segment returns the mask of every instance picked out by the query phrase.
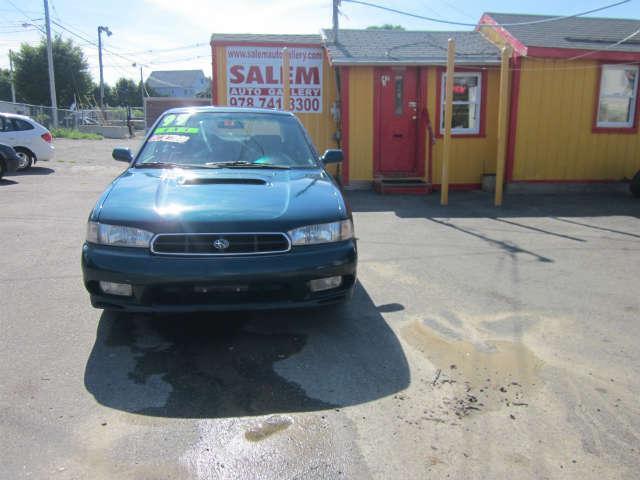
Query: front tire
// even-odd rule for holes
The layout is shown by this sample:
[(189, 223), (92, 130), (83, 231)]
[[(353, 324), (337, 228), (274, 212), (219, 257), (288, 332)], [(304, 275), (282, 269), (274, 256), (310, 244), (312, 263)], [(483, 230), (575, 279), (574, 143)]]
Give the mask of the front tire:
[(2, 179), (5, 173), (5, 166), (4, 162), (2, 158), (0, 158), (0, 180)]
[(23, 148), (17, 147), (15, 150), (19, 159), (18, 170), (28, 170), (33, 165), (34, 161), (34, 157), (32, 153), (28, 150)]

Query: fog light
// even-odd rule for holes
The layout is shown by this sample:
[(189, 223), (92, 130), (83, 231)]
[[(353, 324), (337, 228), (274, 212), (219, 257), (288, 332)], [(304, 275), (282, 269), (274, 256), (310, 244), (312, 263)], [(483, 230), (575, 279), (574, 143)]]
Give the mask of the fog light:
[(327, 290), (339, 287), (342, 283), (342, 276), (334, 276), (332, 277), (328, 277), (317, 279), (311, 280), (309, 283), (309, 287), (312, 292), (315, 292)]
[(109, 282), (100, 281), (99, 285), (102, 291), (106, 294), (122, 296), (132, 296), (132, 285), (128, 284)]

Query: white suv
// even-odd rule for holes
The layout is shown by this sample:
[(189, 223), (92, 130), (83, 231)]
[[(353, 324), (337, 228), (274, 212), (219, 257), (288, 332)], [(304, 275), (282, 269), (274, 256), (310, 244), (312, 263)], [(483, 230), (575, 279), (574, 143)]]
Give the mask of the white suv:
[(27, 169), (40, 160), (49, 160), (53, 158), (54, 154), (53, 138), (48, 129), (26, 116), (6, 113), (0, 113), (0, 142), (12, 146), (20, 158), (19, 170)]

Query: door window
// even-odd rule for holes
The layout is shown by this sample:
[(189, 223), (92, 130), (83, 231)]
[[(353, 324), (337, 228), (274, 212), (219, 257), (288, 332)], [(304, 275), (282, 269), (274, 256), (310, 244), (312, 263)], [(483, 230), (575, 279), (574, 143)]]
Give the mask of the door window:
[(394, 88), (395, 107), (394, 111), (395, 115), (403, 115), (404, 90), (404, 79), (402, 75), (398, 75), (395, 77)]
[(11, 119), (11, 121), (13, 125), (13, 130), (18, 131), (22, 131), (33, 130), (34, 126), (28, 122), (21, 119), (19, 119), (13, 118), (15, 119)]

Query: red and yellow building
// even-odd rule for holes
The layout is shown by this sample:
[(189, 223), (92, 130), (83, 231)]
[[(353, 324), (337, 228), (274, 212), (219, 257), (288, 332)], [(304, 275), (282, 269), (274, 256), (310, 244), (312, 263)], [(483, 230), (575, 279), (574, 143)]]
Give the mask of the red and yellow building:
[[(498, 160), (505, 163), (505, 180), (509, 188), (541, 184), (575, 184), (617, 182), (630, 178), (640, 168), (639, 97), (640, 36), (634, 36), (639, 21), (596, 18), (574, 18), (558, 20), (543, 16), (485, 13), (474, 32), (425, 32), (386, 30), (352, 30), (324, 31), (322, 35), (242, 35), (216, 34), (212, 35), (213, 76), (212, 95), (214, 104), (282, 108), (281, 50), (286, 46), (291, 55), (291, 107), (305, 125), (318, 149), (341, 147), (346, 155), (340, 174), (346, 186), (375, 186), (386, 191), (425, 192), (440, 185), (442, 168), (444, 84), (448, 38), (454, 38), (456, 46), (449, 183), (452, 188), (479, 188), (484, 176), (495, 174)], [(498, 94), (500, 87), (500, 50), (507, 45), (511, 52), (508, 76), (508, 121), (505, 158), (497, 159)]]

